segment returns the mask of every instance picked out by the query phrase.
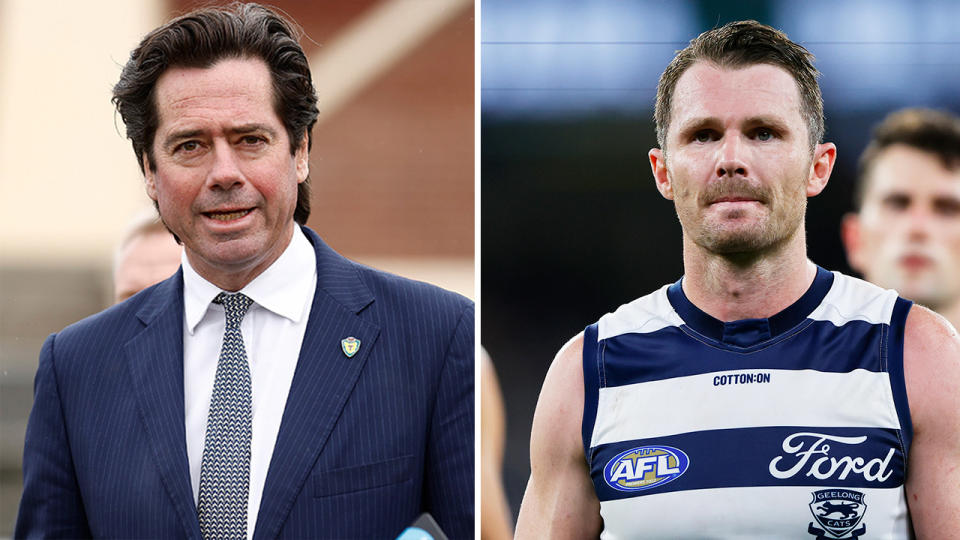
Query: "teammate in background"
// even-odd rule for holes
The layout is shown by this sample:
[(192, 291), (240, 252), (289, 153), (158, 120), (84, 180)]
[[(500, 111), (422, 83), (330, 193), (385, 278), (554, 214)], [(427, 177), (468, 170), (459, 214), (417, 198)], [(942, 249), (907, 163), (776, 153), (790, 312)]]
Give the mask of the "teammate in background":
[(133, 220), (115, 253), (113, 271), (114, 293), (114, 302), (119, 303), (140, 291), (173, 275), (179, 267), (181, 262), (182, 248), (158, 218), (155, 211), (151, 208), (149, 214), (139, 215)]
[(505, 414), (503, 400), (494, 365), (486, 351), (482, 349), (481, 380), (481, 540), (507, 540), (513, 537), (510, 513), (502, 481), (502, 472), (505, 437)]
[(517, 523), (517, 538), (683, 538), (696, 537), (809, 538), (910, 537), (911, 520), (918, 538), (960, 538), (960, 392), (960, 339), (943, 318), (874, 285), (820, 268), (806, 257), (805, 200), (825, 189), (835, 161), (836, 146), (825, 142), (822, 101), (811, 54), (779, 31), (753, 21), (731, 23), (700, 35), (675, 56), (659, 80), (655, 113), (659, 146), (648, 153), (658, 191), (674, 203), (683, 231), (684, 277), (603, 317), (562, 347), (546, 376), (535, 415), (531, 440), (531, 474)]
[(955, 328), (960, 328), (960, 119), (948, 113), (922, 109), (907, 109), (890, 114), (875, 130), (872, 140), (861, 157), (855, 196), (856, 212), (845, 216), (842, 235), (851, 267), (862, 273), (866, 279), (882, 287), (895, 289), (902, 295), (930, 308), (947, 318)]

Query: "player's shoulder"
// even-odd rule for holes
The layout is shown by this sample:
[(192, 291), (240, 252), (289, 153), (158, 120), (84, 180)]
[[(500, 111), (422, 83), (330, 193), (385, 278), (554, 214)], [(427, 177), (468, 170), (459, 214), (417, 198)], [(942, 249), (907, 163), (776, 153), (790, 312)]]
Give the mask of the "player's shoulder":
[(947, 320), (931, 310), (919, 305), (913, 305), (907, 317), (904, 341), (904, 375), (912, 420), (915, 433), (935, 431), (950, 432), (960, 419), (960, 411), (957, 407), (956, 389), (960, 386), (960, 336)]
[(896, 291), (882, 288), (867, 281), (834, 271), (832, 285), (818, 307), (811, 314), (811, 318), (818, 320), (828, 320), (839, 326), (849, 322), (857, 320), (875, 324), (890, 322), (895, 307), (897, 303), (898, 295)]
[(566, 342), (559, 350), (556, 354), (552, 362), (548, 375), (549, 377), (550, 371), (556, 371), (568, 377), (578, 374), (582, 381), (582, 359), (584, 344), (584, 332), (581, 331)]
[(536, 438), (553, 441), (560, 440), (567, 441), (575, 448), (579, 447), (579, 436), (583, 407), (584, 385), (582, 356), (584, 333), (580, 332), (564, 344), (555, 356), (548, 370), (544, 380), (535, 414), (534, 425)]
[(597, 321), (597, 339), (601, 340), (628, 333), (650, 333), (671, 326), (680, 326), (683, 322), (672, 306), (668, 297), (668, 291), (672, 285), (667, 284), (652, 292), (620, 306), (615, 310), (604, 315)]
[(914, 304), (911, 308), (906, 319), (905, 338), (905, 354), (915, 361), (922, 361), (926, 360), (935, 361), (939, 358), (950, 360), (955, 364), (960, 362), (960, 336), (957, 331), (946, 318), (923, 306)]

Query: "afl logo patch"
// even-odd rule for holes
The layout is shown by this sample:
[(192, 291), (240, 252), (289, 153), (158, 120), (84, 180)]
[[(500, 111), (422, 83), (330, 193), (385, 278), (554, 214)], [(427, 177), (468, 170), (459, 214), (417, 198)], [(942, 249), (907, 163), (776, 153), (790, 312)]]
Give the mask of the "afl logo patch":
[(631, 449), (619, 454), (608, 462), (604, 469), (604, 478), (607, 484), (616, 490), (628, 492), (646, 490), (671, 482), (681, 476), (689, 467), (689, 458), (684, 452), (676, 448), (667, 446), (651, 445)]

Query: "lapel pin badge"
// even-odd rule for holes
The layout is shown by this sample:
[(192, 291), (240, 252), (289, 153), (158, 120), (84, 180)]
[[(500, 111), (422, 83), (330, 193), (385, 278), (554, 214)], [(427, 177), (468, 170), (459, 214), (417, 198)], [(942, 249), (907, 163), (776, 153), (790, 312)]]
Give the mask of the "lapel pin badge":
[(346, 357), (351, 358), (357, 353), (361, 345), (361, 341), (352, 336), (341, 340), (341, 346), (342, 350)]

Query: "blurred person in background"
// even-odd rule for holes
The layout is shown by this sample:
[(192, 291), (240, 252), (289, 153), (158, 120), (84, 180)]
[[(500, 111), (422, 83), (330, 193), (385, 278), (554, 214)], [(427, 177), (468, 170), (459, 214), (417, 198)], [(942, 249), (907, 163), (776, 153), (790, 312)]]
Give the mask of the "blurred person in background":
[(901, 295), (940, 313), (956, 328), (960, 328), (960, 118), (949, 113), (925, 109), (905, 109), (891, 114), (875, 129), (871, 140), (860, 159), (858, 180), (855, 190), (855, 212), (844, 217), (842, 235), (850, 265), (869, 281), (883, 287), (897, 290)]
[(24, 451), (24, 481), (15, 537), (218, 538), (393, 538), (426, 511), (451, 538), (470, 538), (474, 531), (474, 304), (459, 295), (353, 263), (333, 251), (305, 224), (310, 212), (308, 181), (311, 132), (319, 111), (311, 74), (295, 24), (263, 5), (237, 3), (192, 11), (148, 33), (132, 53), (114, 90), (114, 99), (160, 217), (185, 248), (181, 272), (131, 298), (48, 337), (41, 351)]
[(182, 246), (178, 244), (170, 232), (159, 219), (154, 210), (151, 209), (134, 218), (115, 252), (113, 271), (114, 293), (114, 303), (119, 303), (146, 288), (174, 275), (181, 264)]
[(941, 316), (874, 285), (821, 268), (806, 257), (805, 203), (826, 188), (836, 157), (835, 145), (824, 142), (823, 105), (812, 55), (781, 32), (754, 21), (740, 21), (702, 33), (674, 57), (659, 80), (655, 113), (659, 146), (648, 154), (657, 189), (674, 204), (683, 232), (684, 277), (603, 317), (561, 348), (546, 376), (537, 405), (531, 437), (531, 473), (517, 523), (517, 538), (690, 538), (694, 537), (817, 538), (889, 537), (960, 538), (960, 392), (960, 339)]
[(502, 479), (504, 445), (505, 447), (506, 418), (501, 390), (494, 365), (485, 349), (481, 349), (481, 467), (480, 471), (481, 483), (481, 540), (506, 540), (513, 537), (512, 521)]

